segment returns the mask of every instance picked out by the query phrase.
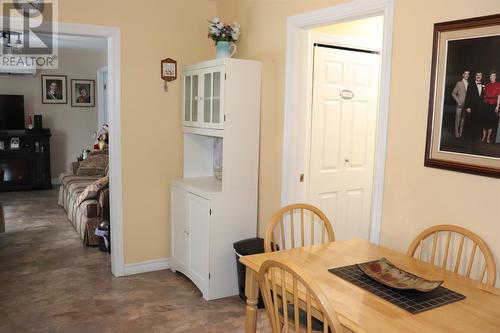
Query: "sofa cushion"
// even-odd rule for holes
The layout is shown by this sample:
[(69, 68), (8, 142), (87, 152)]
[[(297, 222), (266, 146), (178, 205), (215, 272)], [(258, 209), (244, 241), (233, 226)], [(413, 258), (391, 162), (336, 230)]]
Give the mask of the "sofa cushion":
[(70, 169), (72, 174), (75, 175), (76, 175), (80, 164), (80, 161), (75, 161), (71, 163), (71, 165)]
[(109, 184), (109, 177), (105, 176), (95, 181), (86, 187), (83, 192), (82, 191), (78, 198), (77, 203), (79, 205), (86, 200), (91, 199), (97, 199), (102, 189), (107, 188)]
[(66, 187), (70, 184), (76, 182), (86, 182), (90, 183), (102, 177), (97, 175), (87, 176), (78, 176), (69, 174), (65, 174), (60, 176), (60, 180), (62, 187)]
[(71, 201), (75, 203), (75, 205), (81, 192), (83, 192), (87, 186), (91, 184), (94, 181), (86, 180), (88, 181), (73, 182), (69, 183), (65, 188), (64, 202), (64, 206), (67, 210), (68, 206), (68, 203)]
[(88, 156), (103, 155), (109, 155), (109, 151), (108, 149), (104, 149), (102, 150), (93, 150), (90, 152), (89, 152)]
[(58, 179), (60, 184), (62, 184), (63, 179), (69, 176), (71, 176), (74, 174), (70, 173), (62, 173), (60, 174)]
[(99, 154), (95, 155), (88, 156), (86, 160), (80, 162), (79, 167), (77, 173), (78, 176), (90, 176), (95, 175), (104, 176), (106, 167), (108, 164), (108, 155), (104, 154)]
[(68, 190), (66, 198), (65, 207), (67, 214), (69, 219), (74, 223), (74, 217), (76, 213), (79, 206), (78, 204), (78, 200), (79, 196), (85, 189), (89, 184), (83, 183), (73, 183), (68, 186)]

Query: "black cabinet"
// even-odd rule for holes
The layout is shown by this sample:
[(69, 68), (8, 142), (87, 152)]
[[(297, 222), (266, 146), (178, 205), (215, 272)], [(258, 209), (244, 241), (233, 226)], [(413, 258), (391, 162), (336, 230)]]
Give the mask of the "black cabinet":
[(41, 189), (51, 189), (50, 156), (50, 138), (51, 134), (49, 129), (43, 129), (41, 130), (35, 130), (0, 132), (0, 191), (26, 190)]

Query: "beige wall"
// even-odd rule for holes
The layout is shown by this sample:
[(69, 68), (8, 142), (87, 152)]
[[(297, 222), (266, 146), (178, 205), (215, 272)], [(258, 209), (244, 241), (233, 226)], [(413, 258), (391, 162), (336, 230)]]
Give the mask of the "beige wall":
[(389, 126), (389, 135), (382, 235), (383, 244), (399, 250), (405, 250), (411, 240), (421, 229), (437, 223), (450, 223), (464, 226), (479, 234), (489, 245), (494, 253), (498, 268), (500, 265), (500, 180), (437, 169), (423, 167), (429, 91), (430, 63), (433, 23), (451, 20), (492, 14), (500, 12), (500, 3), (496, 0), (483, 0), (472, 3), (464, 0), (456, 1), (396, 1), (392, 83)]
[[(473, 3), (467, 0), (439, 1), (395, 0), (395, 22), (387, 165), (385, 185), (382, 233), (382, 244), (404, 252), (418, 231), (433, 224), (446, 222), (462, 225), (475, 231), (490, 245), (499, 264), (500, 246), (500, 180), (423, 167), (429, 87), (433, 23), (497, 13), (500, 9), (499, 0), (480, 0)], [(259, 217), (259, 233), (262, 234), (270, 216), (280, 205), (280, 188), (283, 127), (286, 44), (286, 17), (304, 12), (336, 5), (341, 1), (263, 0), (218, 0), (217, 14), (224, 20), (240, 22), (242, 27), (242, 36), (237, 57), (263, 60), (262, 116)]]
[(114, 26), (121, 29), (121, 54), (122, 138), (124, 245), (125, 264), (168, 257), (170, 253), (170, 206), (169, 183), (173, 177), (179, 177), (182, 172), (182, 144), (180, 111), (181, 91), (180, 80), (169, 83), (169, 91), (165, 93), (160, 74), (160, 60), (169, 57), (178, 61), (178, 66), (214, 57), (213, 43), (207, 38), (207, 19), (215, 15), (215, 3), (207, 0), (192, 0), (176, 1), (168, 0), (130, 1), (110, 0), (104, 1), (88, 0), (83, 7), (80, 1), (67, 0), (59, 2), (59, 17), (61, 22)]
[[(71, 79), (87, 79), (96, 80), (96, 70), (105, 65), (105, 50), (83, 50), (59, 49), (59, 68), (55, 70), (44, 70), (38, 71), (36, 76), (0, 76), (0, 93), (15, 94), (23, 94), (25, 99), (25, 114), (41, 114), (43, 118), (43, 127), (51, 129), (51, 173), (53, 179), (57, 179), (59, 174), (68, 170), (70, 162), (76, 160), (83, 148), (91, 149), (94, 142), (93, 134), (98, 128), (98, 117), (97, 108), (71, 107), (70, 89)], [(66, 75), (68, 88), (68, 104), (42, 104), (41, 75)]]

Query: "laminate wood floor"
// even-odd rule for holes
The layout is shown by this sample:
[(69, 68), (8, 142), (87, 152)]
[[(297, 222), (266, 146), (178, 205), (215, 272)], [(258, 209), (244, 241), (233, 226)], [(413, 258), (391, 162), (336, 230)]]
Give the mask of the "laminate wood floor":
[[(203, 300), (197, 288), (185, 277), (167, 270), (118, 278), (111, 276), (109, 255), (99, 252), (97, 248), (84, 247), (79, 237), (68, 220), (63, 209), (57, 206), (57, 190), (45, 191), (15, 192), (0, 193), (0, 201), (4, 206), (6, 222), (6, 233), (0, 234), (0, 332), (173, 332), (244, 332), (245, 303), (237, 296), (209, 302)], [(259, 332), (270, 332), (265, 310), (259, 310)]]

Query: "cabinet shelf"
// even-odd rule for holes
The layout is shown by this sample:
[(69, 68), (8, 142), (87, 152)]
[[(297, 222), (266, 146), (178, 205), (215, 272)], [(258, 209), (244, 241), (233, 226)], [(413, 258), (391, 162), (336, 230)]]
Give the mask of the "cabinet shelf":
[(172, 183), (177, 186), (183, 188), (192, 193), (205, 197), (211, 197), (218, 193), (222, 192), (222, 181), (218, 180), (214, 177), (195, 177), (191, 178), (181, 178), (173, 180)]
[(219, 137), (223, 138), (224, 136), (224, 130), (218, 129), (204, 128), (189, 126), (183, 126), (183, 132), (186, 133), (196, 134), (201, 135), (215, 137)]

